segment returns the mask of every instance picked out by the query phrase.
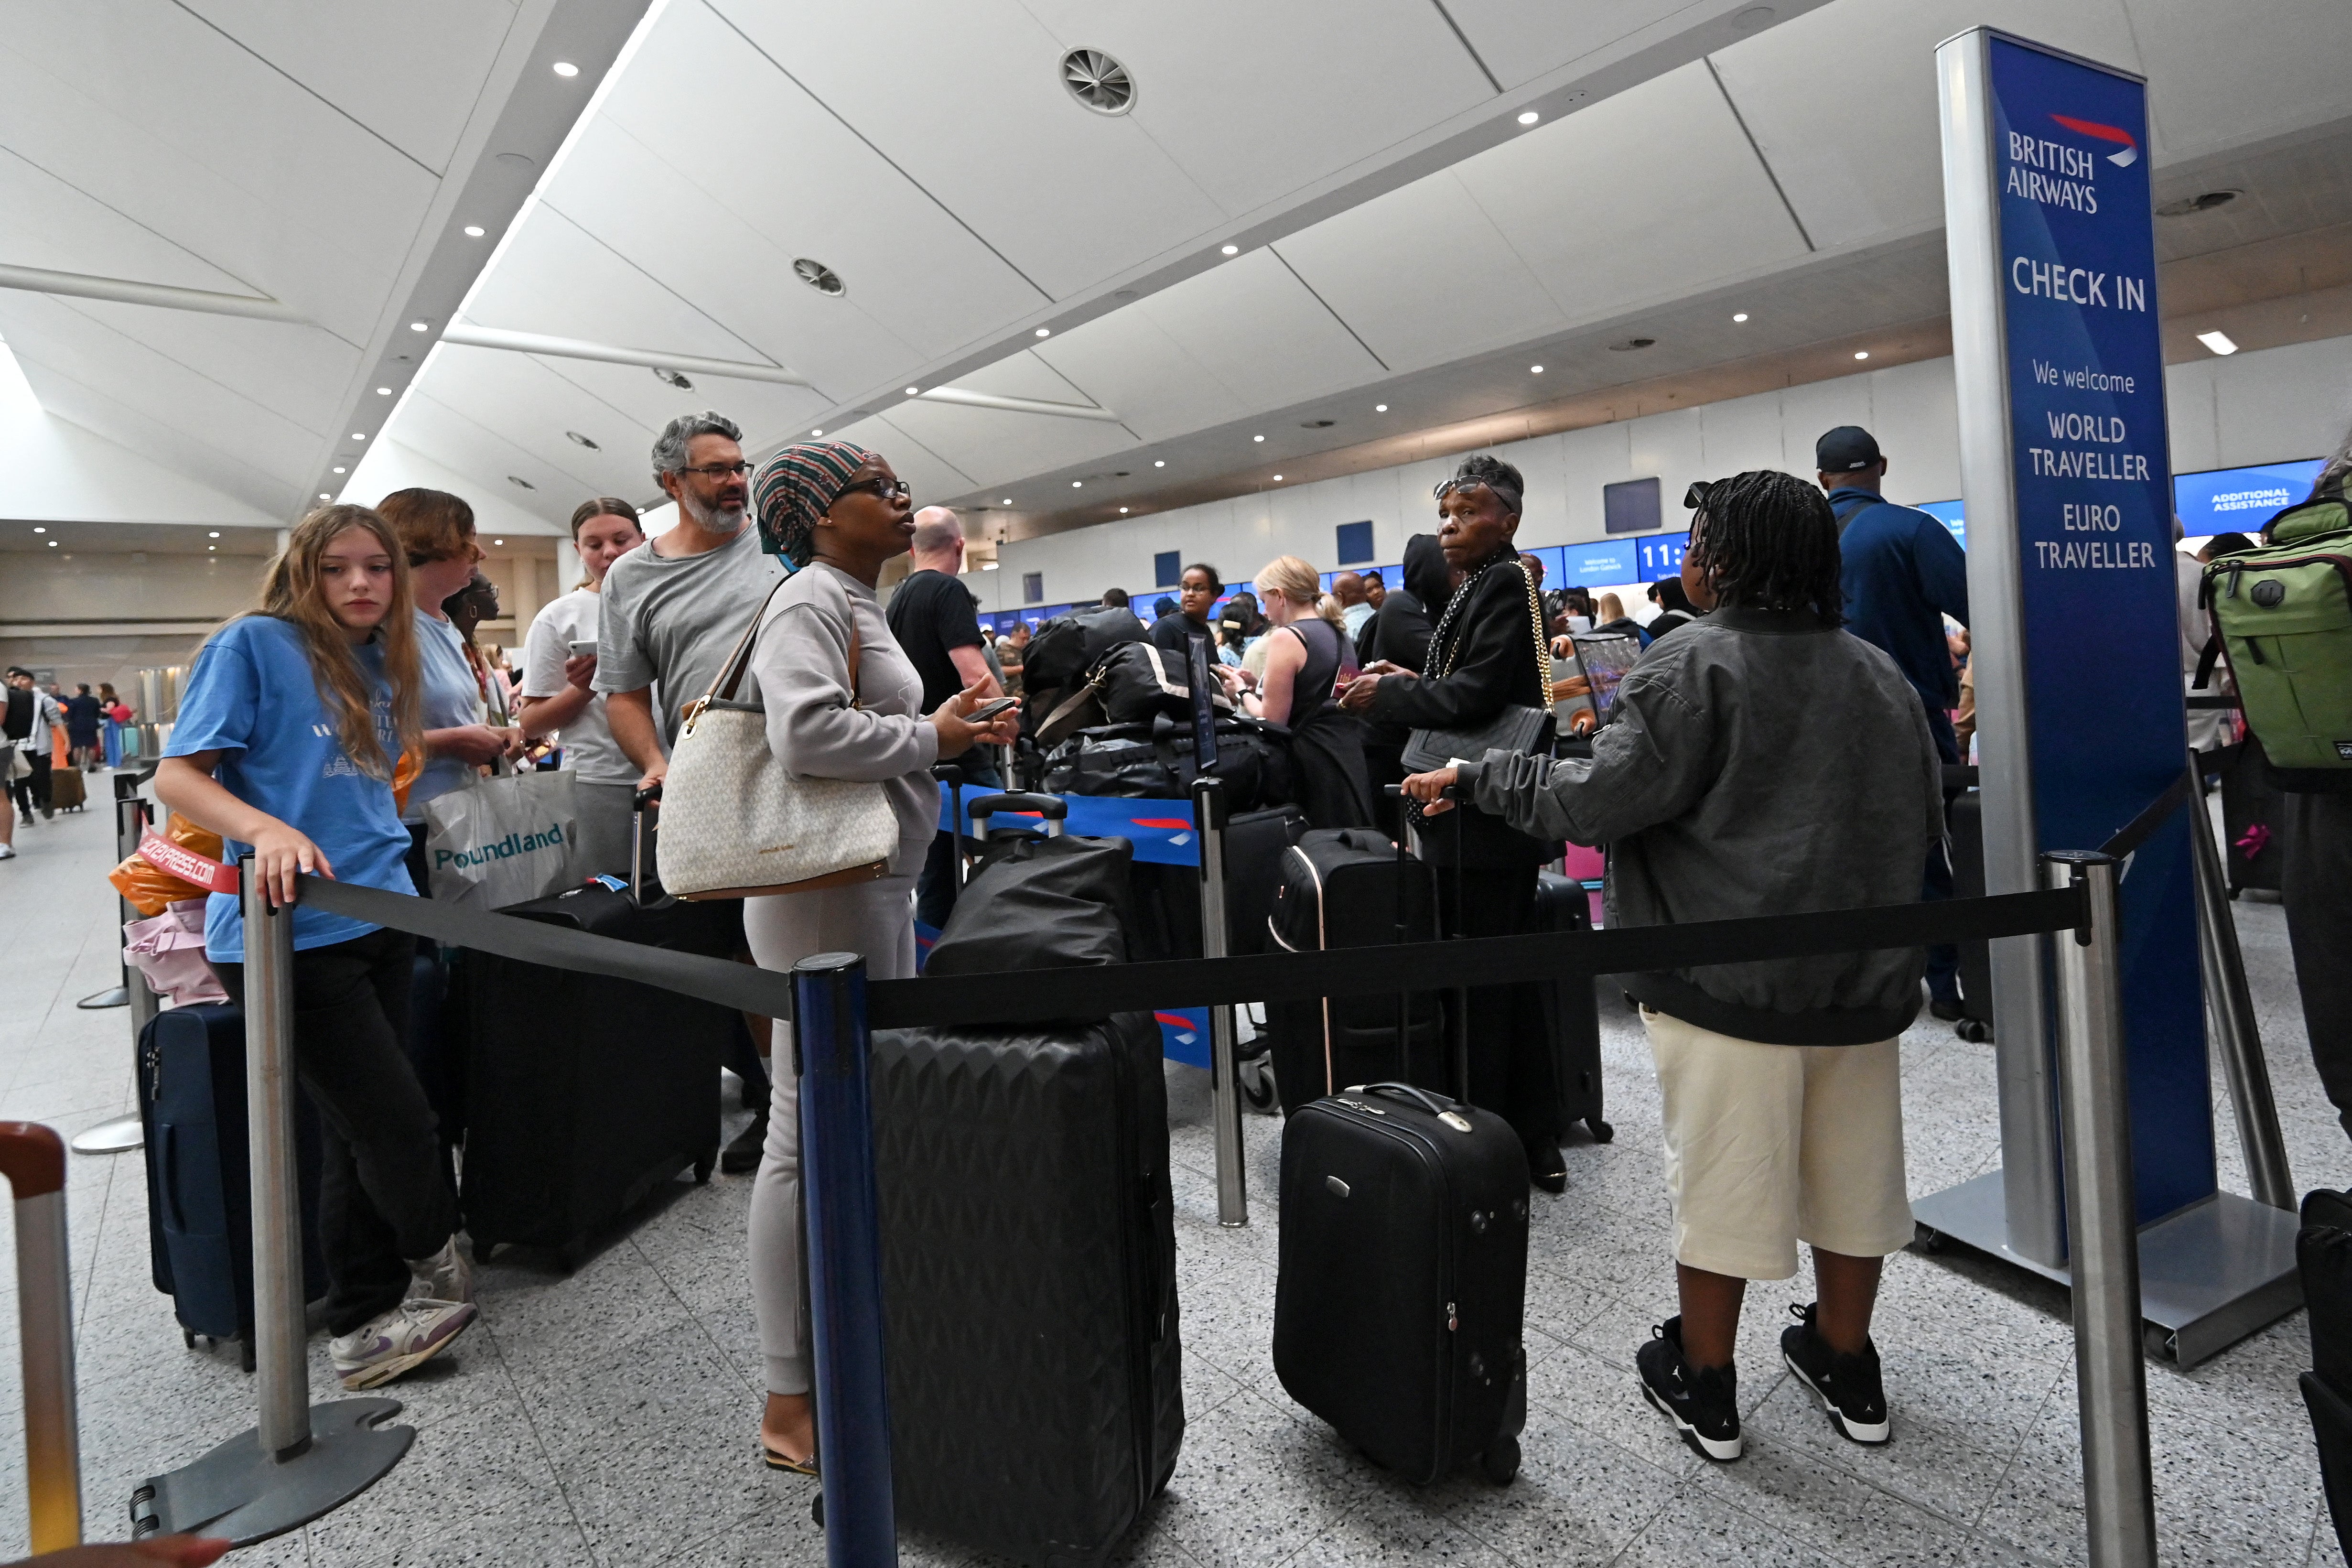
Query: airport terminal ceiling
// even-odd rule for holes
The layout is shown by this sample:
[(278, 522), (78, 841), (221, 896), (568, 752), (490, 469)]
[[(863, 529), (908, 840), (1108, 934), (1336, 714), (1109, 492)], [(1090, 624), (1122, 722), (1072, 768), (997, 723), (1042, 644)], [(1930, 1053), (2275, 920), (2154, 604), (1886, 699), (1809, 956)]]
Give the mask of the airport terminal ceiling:
[(2189, 0), (2072, 0), (2065, 5), (1620, 0), (1570, 8), (1507, 0), (1281, 5), (878, 5), (845, 9), (761, 0), (291, 8), (231, 0), (12, 6), (0, 74), (0, 329), (44, 410), (181, 476), (210, 505), (288, 521), (319, 497), (425, 481), (495, 499), (501, 527), (557, 531), (583, 494), (655, 500), (643, 452), (669, 414), (709, 405), (733, 414), (756, 450), (820, 429), (887, 450), (922, 498), (985, 510), (985, 533), (1011, 539), (1463, 447), (1752, 392), (1948, 352), (1932, 47), (1976, 22), (2009, 26), (2150, 76), (2158, 195), (2168, 354), (2205, 354), (2195, 334), (2219, 326), (2255, 349), (2352, 331), (2352, 12), (2333, 0), (2273, 0), (2225, 11)]

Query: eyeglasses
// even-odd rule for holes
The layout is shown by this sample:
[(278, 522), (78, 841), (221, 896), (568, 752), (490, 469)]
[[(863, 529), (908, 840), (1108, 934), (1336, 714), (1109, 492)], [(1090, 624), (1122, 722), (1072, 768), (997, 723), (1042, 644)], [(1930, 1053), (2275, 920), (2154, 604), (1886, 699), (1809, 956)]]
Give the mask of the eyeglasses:
[(859, 491), (868, 491), (886, 502), (893, 499), (911, 499), (910, 487), (902, 479), (876, 477), (853, 482), (844, 487), (840, 494), (844, 496)]
[(682, 468), (678, 472), (697, 475), (714, 481), (729, 478), (749, 475), (751, 467), (748, 462), (739, 461), (730, 464), (713, 464)]

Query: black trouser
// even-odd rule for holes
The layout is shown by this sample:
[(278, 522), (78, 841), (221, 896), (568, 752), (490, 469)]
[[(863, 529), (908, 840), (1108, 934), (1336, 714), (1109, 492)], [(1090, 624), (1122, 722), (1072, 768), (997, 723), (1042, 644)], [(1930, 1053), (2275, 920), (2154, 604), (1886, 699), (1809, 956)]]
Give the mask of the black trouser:
[(51, 805), (51, 774), (52, 760), (47, 751), (44, 749), (23, 753), (31, 769), (29, 773), (14, 781), (14, 795), (19, 811), (29, 818), (37, 807), (46, 811)]
[[(1554, 1141), (1559, 1135), (1559, 1100), (1549, 1034), (1539, 987), (1532, 984), (1473, 988), (1466, 993), (1470, 1101), (1503, 1116), (1526, 1142)], [(1448, 935), (1480, 937), (1525, 933), (1535, 929), (1538, 866), (1492, 868), (1436, 866), (1442, 927)], [(1454, 994), (1448, 994), (1448, 1009), (1454, 1005)]]
[(2352, 793), (2322, 794), (2295, 791), (2282, 794), (2283, 862), (2281, 892), (2310, 1048), (2323, 1086), (2347, 1132), (2352, 1132)]
[[(341, 943), (296, 952), (293, 965), (295, 1069), (320, 1115), (323, 1134), (320, 1205), (320, 1241), (330, 1277), (325, 1323), (332, 1335), (349, 1333), (404, 1300), (410, 1281), (409, 1260), (439, 1252), (456, 1229), (457, 1209), (438, 1142), (436, 1120), (404, 1048), (416, 939), (385, 928)], [(215, 965), (232, 999), (244, 1002), (244, 965)]]

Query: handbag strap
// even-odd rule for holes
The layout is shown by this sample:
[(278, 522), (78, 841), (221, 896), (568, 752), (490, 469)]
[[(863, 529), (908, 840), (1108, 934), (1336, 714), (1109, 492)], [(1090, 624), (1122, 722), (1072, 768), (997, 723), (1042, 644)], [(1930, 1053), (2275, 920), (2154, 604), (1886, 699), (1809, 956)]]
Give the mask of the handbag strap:
[[(1531, 626), (1543, 697), (1541, 705), (1549, 707), (1553, 679), (1551, 658), (1548, 641), (1544, 635), (1545, 622), (1534, 580), (1522, 563), (1514, 558), (1508, 564), (1521, 576), (1531, 617)], [(1463, 639), (1457, 636), (1446, 650), (1439, 675), (1451, 674)], [(1462, 592), (1466, 593), (1468, 585), (1465, 582)], [(1448, 605), (1449, 615), (1455, 606)]]
[[(715, 700), (733, 700), (767, 610), (776, 593), (789, 581), (789, 577), (772, 584), (707, 691), (683, 708), (681, 734), (690, 734), (702, 712)], [(858, 633), (854, 605), (850, 606), (850, 668), (853, 705), (856, 707), (859, 653)]]

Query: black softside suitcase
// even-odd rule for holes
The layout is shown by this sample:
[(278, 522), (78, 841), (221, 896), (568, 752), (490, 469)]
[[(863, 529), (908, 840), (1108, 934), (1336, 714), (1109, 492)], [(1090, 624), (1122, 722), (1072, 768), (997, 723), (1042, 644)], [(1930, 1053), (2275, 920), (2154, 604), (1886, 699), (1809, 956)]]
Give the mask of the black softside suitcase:
[[(1438, 935), (1435, 869), (1423, 860), (1400, 857), (1392, 841), (1373, 828), (1309, 830), (1280, 857), (1269, 926), (1269, 941), (1277, 951), (1302, 952), (1434, 941)], [(1441, 1000), (1435, 993), (1409, 996), (1405, 1049), (1401, 1053), (1397, 993), (1268, 1001), (1265, 1005), (1276, 1077), (1286, 1114), (1347, 1085), (1399, 1079), (1438, 1088), (1450, 1083)]]
[[(720, 1140), (720, 1057), (738, 1020), (719, 1005), (610, 975), (551, 969), (468, 949), (458, 956), (446, 1020), (463, 1046), (467, 1132), (460, 1204), (478, 1258), (508, 1243), (551, 1247), (565, 1268), (577, 1266), (591, 1241), (684, 1169), (703, 1182), (714, 1167)], [(731, 954), (740, 912), (733, 903), (662, 900), (640, 909), (625, 894), (595, 881), (561, 895), (509, 907), (503, 913), (707, 956)]]
[[(1284, 853), (1307, 832), (1304, 815), (1293, 805), (1231, 816), (1225, 830), (1224, 853), (1227, 951), (1230, 955), (1255, 954), (1269, 950), (1268, 925)], [(1201, 875), (1197, 867), (1137, 860), (1130, 870), (1130, 956), (1135, 962), (1202, 957)]]
[(2313, 1366), (2298, 1380), (2312, 1420), (2322, 1471), (2323, 1488), (2340, 1549), (2352, 1552), (2352, 1198), (2342, 1193), (2320, 1188), (2304, 1197), (2296, 1247), (2300, 1279), (2308, 1316)]
[[(157, 1290), (172, 1296), (184, 1339), (238, 1340), (247, 1369), (253, 1367), (253, 1302), (249, 1145), (243, 1016), (234, 1004), (196, 1004), (162, 1011), (144, 1027), (138, 1045), (139, 1091), (149, 1204), (152, 1279)], [(329, 1282), (319, 1242), (318, 1205), (320, 1146), (318, 1121), (306, 1095), (297, 1095), (297, 1157), (306, 1300), (325, 1295)]]
[(2274, 787), (2260, 742), (2249, 732), (2244, 742), (2231, 751), (2221, 763), (2225, 877), (2228, 895), (2234, 899), (2246, 888), (2275, 892), (2281, 890), (2284, 854), (2280, 835), (2284, 806), (2279, 791)]
[(1172, 1473), (1184, 1429), (1166, 1102), (1159, 1030), (1148, 1014), (1128, 1014), (1104, 1023), (1017, 1029), (911, 1029), (875, 1034), (873, 1073), (896, 1500), (899, 1520), (1034, 1568), (1089, 1568), (1107, 1560)]
[(1377, 1084), (1304, 1105), (1285, 1127), (1281, 1161), (1281, 1215), (1273, 1358), (1276, 1376), (1292, 1397), (1379, 1463), (1412, 1483), (1429, 1484), (1475, 1459), (1488, 1479), (1501, 1484), (1516, 1474), (1525, 1418), (1525, 1357), (1522, 1340), (1530, 1177), (1517, 1134), (1496, 1114), (1404, 1085)]
[[(1612, 1141), (1614, 1130), (1605, 1119), (1595, 976), (1571, 975), (1539, 983), (1559, 1098), (1559, 1124), (1562, 1130), (1582, 1120), (1595, 1142)], [(1538, 873), (1536, 931), (1575, 931), (1590, 930), (1590, 899), (1581, 882), (1549, 871)]]
[[(1969, 789), (1952, 797), (1948, 809), (1948, 844), (1955, 898), (1963, 900), (1985, 897), (1986, 886), (1980, 793)], [(1954, 1024), (1955, 1033), (1964, 1039), (1980, 1043), (1993, 1039), (1992, 994), (1989, 942), (1979, 940), (1958, 943), (1962, 1017)]]

